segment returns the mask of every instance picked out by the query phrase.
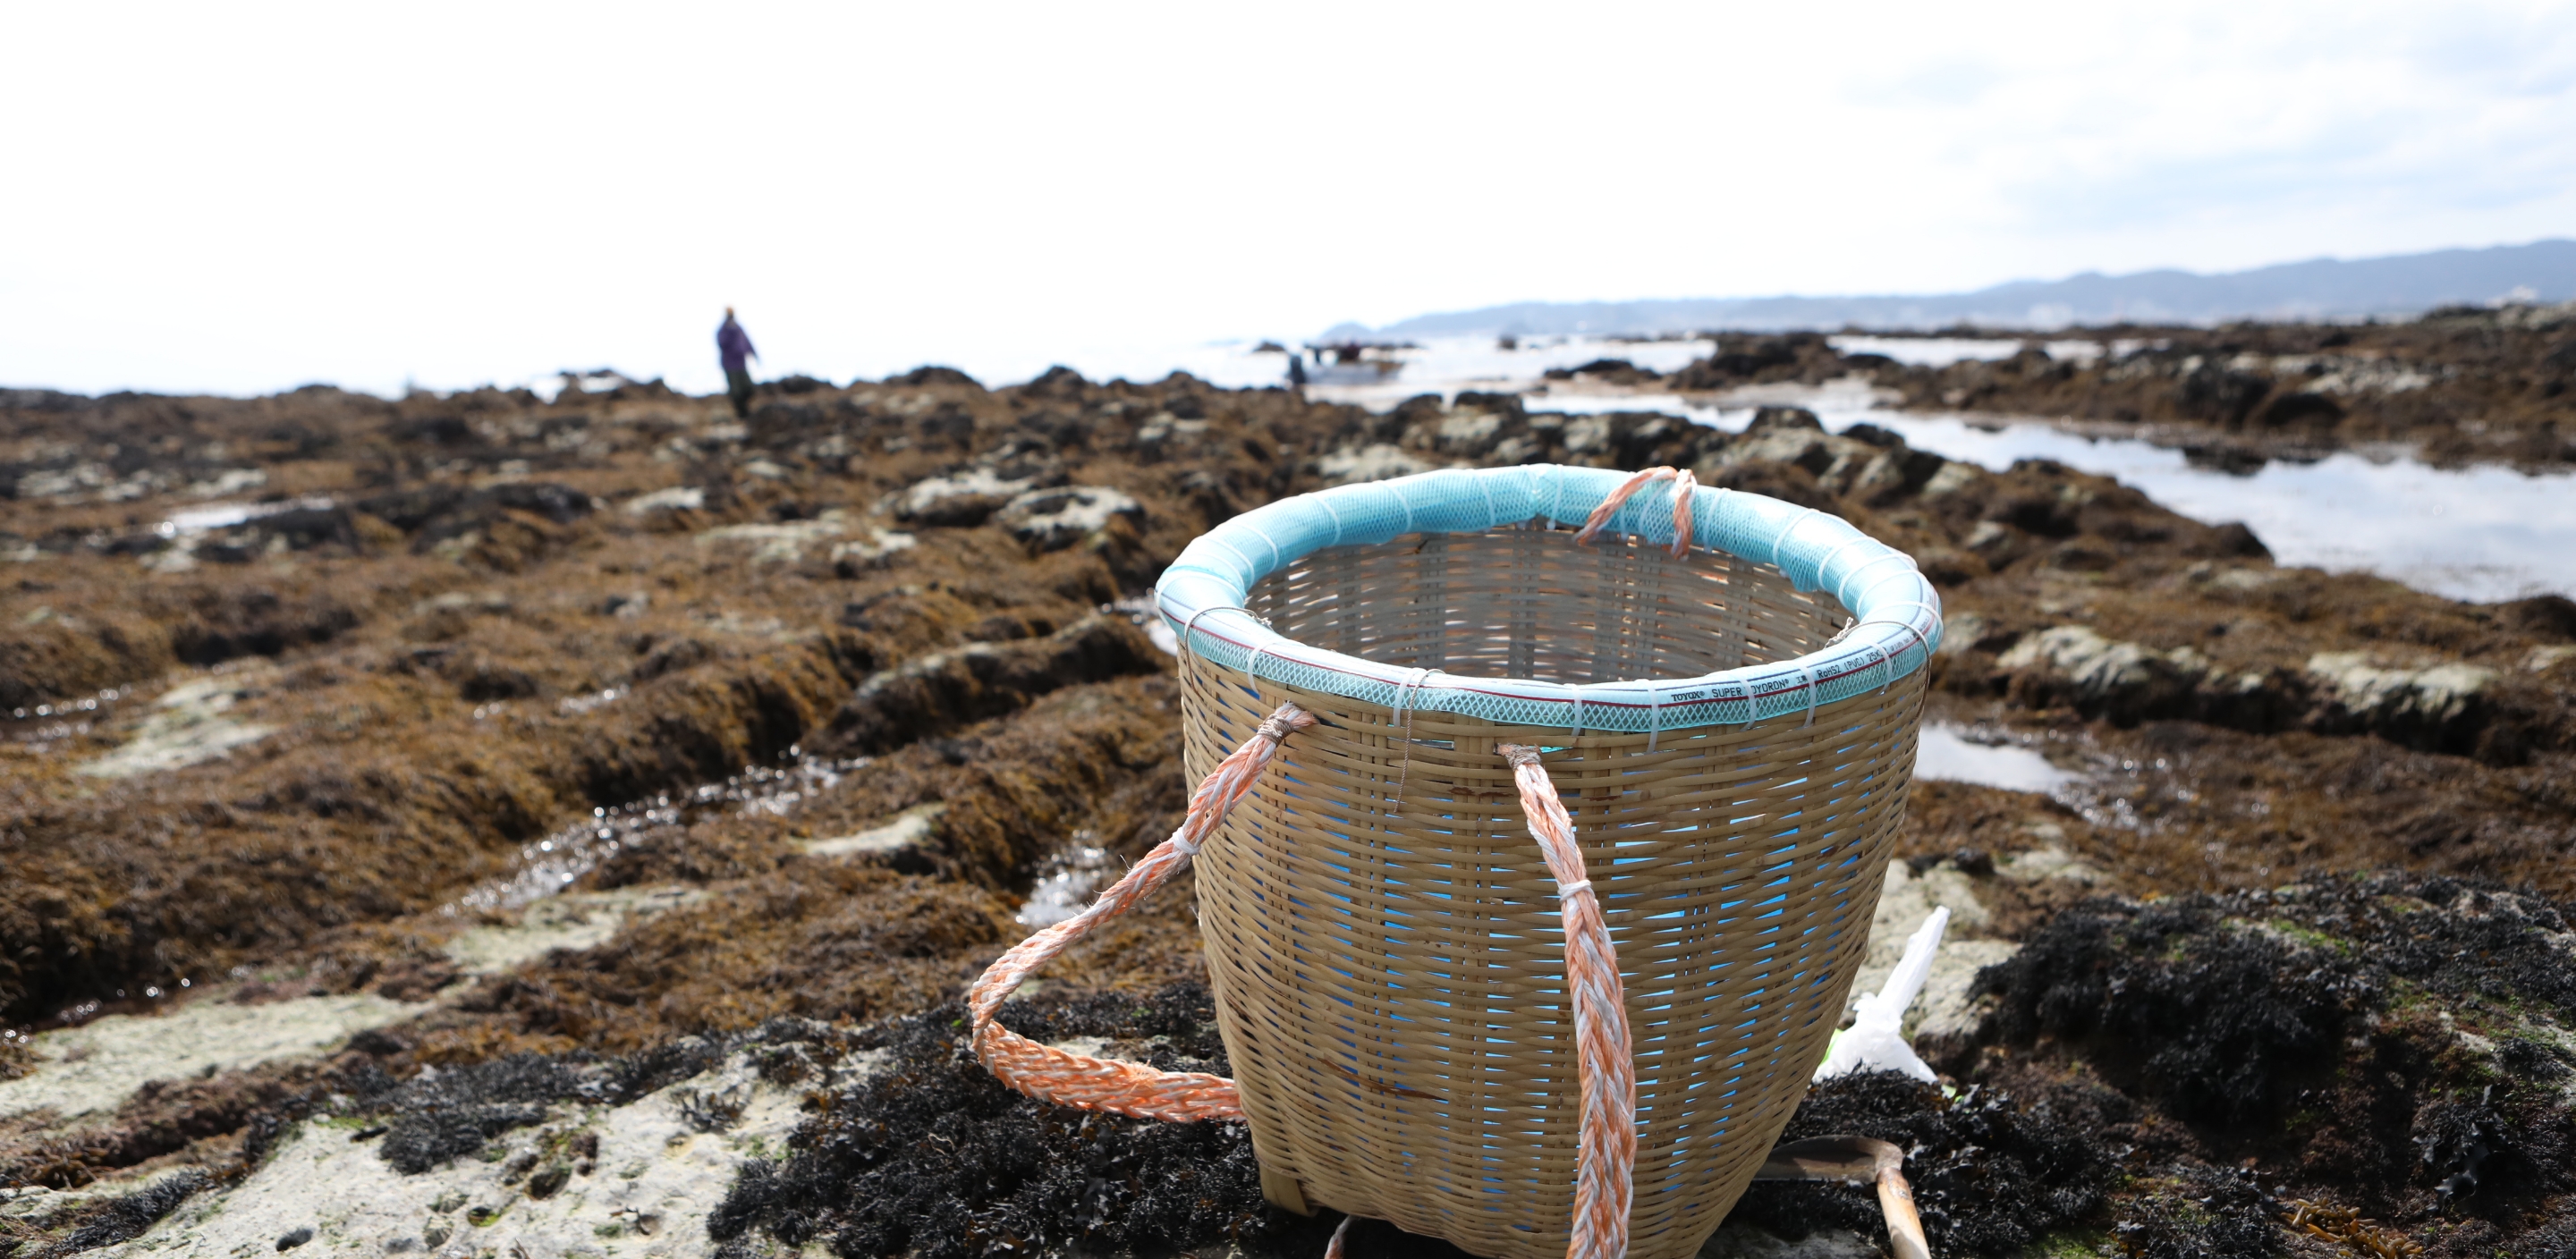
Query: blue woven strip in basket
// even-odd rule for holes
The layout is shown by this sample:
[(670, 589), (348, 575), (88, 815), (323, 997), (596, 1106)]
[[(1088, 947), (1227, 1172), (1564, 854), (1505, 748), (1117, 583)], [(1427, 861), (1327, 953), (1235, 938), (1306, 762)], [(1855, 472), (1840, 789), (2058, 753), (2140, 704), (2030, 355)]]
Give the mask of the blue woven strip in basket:
[[(1890, 683), (1924, 667), (1942, 635), (1938, 595), (1909, 558), (1832, 515), (1746, 492), (1699, 488), (1693, 502), (1693, 543), (1781, 569), (1798, 589), (1831, 594), (1858, 622), (1840, 641), (1805, 656), (1690, 678), (1577, 684), (1458, 676), (1382, 664), (1288, 640), (1242, 609), (1256, 583), (1314, 551), (1334, 546), (1383, 543), (1413, 532), (1476, 533), (1540, 518), (1577, 526), (1630, 474), (1601, 469), (1529, 464), (1515, 468), (1439, 471), (1293, 497), (1238, 516), (1193, 541), (1157, 583), (1158, 610), (1190, 650), (1222, 666), (1293, 686), (1395, 708), (1471, 715), (1513, 724), (1638, 732), (1751, 722), (1812, 709)], [(1668, 545), (1673, 539), (1671, 490), (1669, 481), (1638, 492), (1609, 521), (1606, 530)]]

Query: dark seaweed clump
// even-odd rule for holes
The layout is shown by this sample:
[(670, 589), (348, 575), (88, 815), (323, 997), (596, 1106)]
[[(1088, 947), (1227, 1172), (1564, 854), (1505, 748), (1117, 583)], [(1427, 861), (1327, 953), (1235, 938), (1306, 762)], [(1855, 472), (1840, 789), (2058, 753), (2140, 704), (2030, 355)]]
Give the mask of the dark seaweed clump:
[(2033, 934), (2016, 957), (1979, 975), (1978, 989), (1993, 1000), (1975, 1051), (1950, 1057), (1958, 1074), (2091, 1080), (2133, 1105), (2095, 1128), (2098, 1139), (2122, 1146), (2133, 1182), (2115, 1210), (2114, 1233), (2130, 1252), (2175, 1258), (2246, 1252), (2290, 1198), (2347, 1207), (2433, 1245), (2432, 1254), (2555, 1253), (2541, 1240), (2570, 1230), (2567, 1193), (2576, 1187), (2576, 1117), (2560, 1087), (2572, 1068), (2562, 1035), (2576, 1013), (2576, 968), (2565, 945), (2571, 914), (2539, 897), (2450, 880), (2386, 876), (2324, 880), (2304, 887), (2143, 903), (2105, 898), (2073, 907)]
[[(1908, 1178), (1936, 1255), (2015, 1256), (2057, 1232), (2097, 1223), (2121, 1168), (2089, 1137), (2104, 1099), (2075, 1092), (2025, 1107), (1995, 1089), (1974, 1089), (1952, 1101), (1938, 1089), (1894, 1072), (1840, 1076), (1814, 1087), (1792, 1118), (1782, 1140), (1851, 1133), (1887, 1140), (1906, 1150)], [(1821, 1227), (1841, 1227), (1873, 1238), (1884, 1234), (1882, 1213), (1872, 1188), (1804, 1182), (1756, 1182), (1729, 1216), (1794, 1241)]]
[(2141, 1259), (2226, 1259), (2277, 1254), (2281, 1252), (2280, 1204), (2262, 1190), (2250, 1171), (2193, 1165), (2176, 1169), (2177, 1174), (2152, 1184), (2124, 1202), (2112, 1231), (2125, 1253)]
[(527, 1054), (481, 1064), (423, 1074), (367, 1100), (367, 1107), (390, 1114), (378, 1153), (403, 1174), (418, 1174), (453, 1159), (479, 1152), (489, 1139), (511, 1129), (541, 1122), (548, 1103), (582, 1097), (587, 1080), (581, 1064)]
[[(967, 1045), (965, 1011), (955, 1005), (876, 1026), (858, 1042), (887, 1052), (881, 1068), (834, 1099), (796, 1134), (790, 1159), (748, 1165), (707, 1224), (727, 1253), (748, 1254), (754, 1230), (792, 1248), (820, 1239), (847, 1259), (906, 1253), (928, 1259), (1089, 1251), (1158, 1253), (1229, 1241), (1253, 1250), (1269, 1250), (1276, 1231), (1308, 1231), (1312, 1224), (1276, 1219), (1260, 1195), (1258, 1170), (1246, 1129), (1234, 1123), (1171, 1124), (1111, 1116), (1041, 1103), (995, 1083)], [(1017, 1002), (1004, 1008), (1005, 1024), (1041, 1042), (1088, 1035), (1152, 1045), (1146, 1060), (1163, 1070), (1227, 1071), (1211, 1000), (1201, 986), (1181, 983), (1145, 999), (1111, 994), (1050, 1003)]]
[(1994, 1035), (2024, 1045), (2043, 1037), (2084, 1042), (2093, 1061), (2125, 1091), (2153, 1100), (2178, 1118), (2239, 1125), (2275, 1117), (2307, 1078), (2331, 1067), (2344, 1021), (2374, 1002), (2377, 989), (2357, 965), (2339, 955), (2297, 947), (2262, 932), (2218, 930), (2221, 907), (2197, 898), (2189, 902), (2138, 907), (2096, 902), (2062, 915), (2042, 930), (2013, 958), (1979, 975), (1979, 990), (2002, 998), (1990, 1024)]
[[(143, 1189), (111, 1200), (51, 1247), (30, 1252), (33, 1259), (46, 1259), (120, 1243), (138, 1237), (194, 1193), (212, 1183), (213, 1178), (199, 1170), (187, 1169), (168, 1176)], [(14, 1245), (0, 1244), (0, 1255), (15, 1250)]]
[(734, 1037), (688, 1037), (630, 1056), (605, 1060), (583, 1053), (558, 1056), (522, 1055), (422, 1074), (399, 1084), (379, 1075), (375, 1089), (360, 1089), (355, 1109), (387, 1117), (387, 1131), (378, 1152), (387, 1162), (405, 1174), (418, 1174), (447, 1161), (479, 1152), (490, 1139), (512, 1129), (542, 1122), (549, 1104), (574, 1101), (613, 1106), (627, 1104), (651, 1092), (714, 1067), (737, 1045), (751, 1042), (800, 1040), (830, 1035), (827, 1027), (794, 1019), (780, 1019)]

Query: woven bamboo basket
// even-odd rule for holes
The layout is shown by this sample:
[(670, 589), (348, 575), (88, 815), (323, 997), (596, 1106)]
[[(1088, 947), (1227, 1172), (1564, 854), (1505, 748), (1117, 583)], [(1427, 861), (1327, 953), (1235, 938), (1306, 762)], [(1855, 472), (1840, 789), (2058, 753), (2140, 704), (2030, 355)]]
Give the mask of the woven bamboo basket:
[[(1613, 944), (1634, 1061), (1635, 1162), (1626, 1251), (1642, 1259), (1692, 1255), (1725, 1216), (1779, 1136), (1839, 1020), (1867, 935), (1912, 771), (1927, 661), (1941, 630), (1936, 596), (1908, 559), (1836, 518), (1752, 494), (1693, 488), (1686, 474), (1643, 490), (1616, 471), (1529, 467), (1441, 472), (1301, 496), (1240, 516), (1193, 543), (1159, 584), (1158, 609), (1181, 639), (1187, 760), (1193, 777), (1210, 772), (1282, 702), (1313, 714), (1197, 853), (1201, 923), (1224, 1039), (1271, 1201), (1383, 1219), (1494, 1259), (1552, 1259), (1567, 1252), (1577, 1160), (1577, 1071), (1560, 898), (1498, 745), (1532, 745), (1568, 814)], [(1631, 491), (1588, 543), (1569, 528)]]

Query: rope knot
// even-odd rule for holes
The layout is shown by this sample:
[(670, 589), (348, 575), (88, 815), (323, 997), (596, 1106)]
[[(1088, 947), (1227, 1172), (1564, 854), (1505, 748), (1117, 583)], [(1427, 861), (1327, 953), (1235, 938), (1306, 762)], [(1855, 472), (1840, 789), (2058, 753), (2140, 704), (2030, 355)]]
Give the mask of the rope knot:
[(1537, 748), (1529, 745), (1509, 744), (1498, 744), (1496, 749), (1509, 763), (1518, 766), (1524, 765), (1535, 766), (1540, 764), (1540, 755)]
[(1610, 519), (1630, 498), (1647, 485), (1666, 480), (1674, 481), (1672, 504), (1674, 536), (1669, 549), (1674, 558), (1682, 558), (1691, 546), (1696, 481), (1692, 470), (1660, 466), (1637, 472), (1605, 498), (1590, 514), (1575, 539), (1578, 545), (1587, 543), (1606, 526)]
[(1256, 737), (1268, 739), (1275, 744), (1283, 742), (1287, 735), (1313, 726), (1317, 719), (1310, 713), (1292, 704), (1284, 704), (1259, 724), (1254, 733)]

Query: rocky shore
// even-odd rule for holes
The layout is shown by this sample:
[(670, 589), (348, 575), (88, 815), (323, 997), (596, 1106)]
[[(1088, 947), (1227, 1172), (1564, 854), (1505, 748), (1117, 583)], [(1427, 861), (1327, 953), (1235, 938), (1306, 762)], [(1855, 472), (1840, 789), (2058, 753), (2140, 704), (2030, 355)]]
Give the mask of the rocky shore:
[(1553, 380), (1694, 394), (1862, 377), (1912, 410), (2040, 417), (2105, 436), (2136, 436), (2183, 450), (2204, 466), (2246, 473), (2273, 459), (2310, 460), (2341, 449), (2404, 448), (2447, 466), (2487, 460), (2540, 471), (2576, 465), (2576, 304), (2550, 307), (2449, 308), (2405, 322), (2322, 325), (2245, 323), (2218, 327), (2125, 325), (2022, 337), (1969, 327), (1930, 338), (1984, 350), (1936, 367), (1890, 357), (1917, 336), (1879, 338), (1877, 349), (1839, 350), (1824, 333), (1717, 333), (1715, 353), (1678, 372), (1659, 374), (1615, 357), (1547, 374)]
[[(1933, 716), (1972, 740), (2045, 752), (2068, 778), (2050, 794), (1920, 781), (1874, 939), (1889, 948), (1938, 900), (1958, 919), (1917, 1036), (1955, 1091), (1871, 1077), (1818, 1089), (1796, 1125), (1905, 1142), (1938, 1254), (2559, 1254), (2576, 1246), (2576, 922), (2576, 603), (2458, 604), (2374, 578), (2278, 567), (2249, 530), (2190, 521), (2109, 480), (2038, 462), (1995, 474), (1782, 406), (1733, 434), (1651, 414), (1549, 415), (1510, 395), (1418, 399), (1383, 415), (1190, 380), (1097, 384), (1062, 370), (1001, 391), (929, 367), (879, 383), (766, 385), (750, 419), (656, 386), (376, 399), (317, 387), (255, 400), (0, 393), (0, 857), (0, 1254), (336, 1252), (459, 1255), (1318, 1253), (1328, 1225), (1265, 1210), (1241, 1130), (1104, 1121), (1004, 1094), (956, 1051), (955, 997), (993, 954), (1172, 827), (1185, 799), (1169, 661), (1130, 602), (1209, 524), (1288, 493), (1451, 465), (1662, 465), (1837, 513), (1918, 557), (1947, 604)], [(2041, 355), (1936, 369), (1852, 361), (1815, 338), (1745, 338), (1667, 383), (1697, 389), (1865, 372), (1927, 405), (2044, 412), (2282, 442), (2412, 440), (2465, 457), (2552, 461), (2569, 325), (2477, 312), (2387, 328), (2210, 330), (2083, 364)], [(1219, 1071), (1187, 883), (1059, 962), (1009, 1017), (1029, 1034)], [(1760, 1186), (1710, 1254), (1867, 1254), (1876, 1206), (1859, 1190)], [(2416, 362), (2446, 366), (2419, 385), (2342, 394), (2287, 358)], [(2209, 369), (2267, 381), (2241, 415), (2180, 409)], [(1353, 1253), (1423, 1253), (1424, 1242), (1360, 1227)]]

